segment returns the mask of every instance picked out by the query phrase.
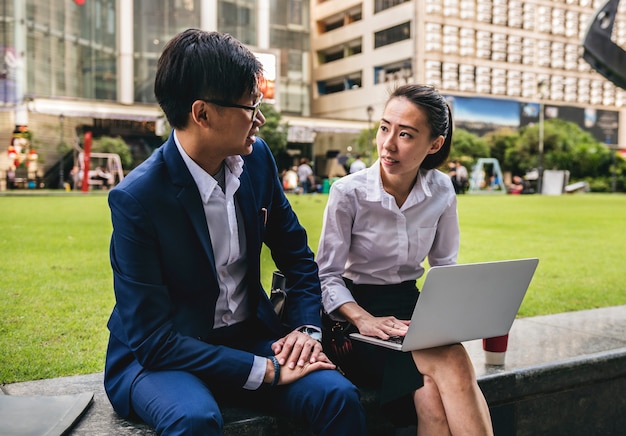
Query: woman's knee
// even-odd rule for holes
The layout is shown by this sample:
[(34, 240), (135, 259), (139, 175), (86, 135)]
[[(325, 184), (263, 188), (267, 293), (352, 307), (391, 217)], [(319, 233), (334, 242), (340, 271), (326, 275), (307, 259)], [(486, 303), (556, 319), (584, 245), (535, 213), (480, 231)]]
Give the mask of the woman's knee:
[(441, 376), (449, 377), (454, 376), (464, 378), (472, 379), (474, 372), (471, 360), (462, 344), (453, 344), (451, 345), (413, 352), (414, 359), (418, 368), (422, 374), (428, 375), (432, 377), (436, 380)]

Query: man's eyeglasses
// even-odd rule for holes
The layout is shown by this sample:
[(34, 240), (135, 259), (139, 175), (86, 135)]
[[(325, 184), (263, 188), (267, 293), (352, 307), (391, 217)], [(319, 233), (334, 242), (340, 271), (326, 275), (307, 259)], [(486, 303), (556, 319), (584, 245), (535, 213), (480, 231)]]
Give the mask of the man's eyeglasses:
[(203, 101), (209, 103), (214, 104), (218, 106), (230, 108), (239, 108), (253, 111), (252, 112), (251, 120), (253, 123), (255, 119), (260, 110), (260, 104), (262, 103), (263, 95), (264, 94), (260, 94), (259, 98), (255, 104), (251, 106), (237, 104), (225, 102), (225, 101), (218, 100), (200, 99)]

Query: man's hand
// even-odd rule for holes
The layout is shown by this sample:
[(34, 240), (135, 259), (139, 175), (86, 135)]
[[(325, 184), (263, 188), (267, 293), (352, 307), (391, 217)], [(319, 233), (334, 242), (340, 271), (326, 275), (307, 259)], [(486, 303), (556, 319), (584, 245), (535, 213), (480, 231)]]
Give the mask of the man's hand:
[[(321, 344), (316, 340), (304, 333), (295, 330), (272, 344), (272, 348), (281, 366), (292, 370), (298, 368), (302, 369), (307, 364), (313, 364), (317, 362), (321, 362), (330, 364), (334, 366), (323, 352)], [(326, 368), (317, 368), (321, 370)]]
[[(297, 365), (292, 369), (287, 366), (281, 366), (279, 374), (279, 380), (275, 383), (278, 385), (283, 385), (292, 383), (310, 373), (320, 370), (328, 369), (332, 370), (337, 367), (326, 359), (326, 361), (317, 361), (313, 363), (306, 362), (301, 366)], [(265, 383), (274, 383), (275, 371), (274, 365), (271, 359), (268, 359), (268, 363), (264, 380)]]

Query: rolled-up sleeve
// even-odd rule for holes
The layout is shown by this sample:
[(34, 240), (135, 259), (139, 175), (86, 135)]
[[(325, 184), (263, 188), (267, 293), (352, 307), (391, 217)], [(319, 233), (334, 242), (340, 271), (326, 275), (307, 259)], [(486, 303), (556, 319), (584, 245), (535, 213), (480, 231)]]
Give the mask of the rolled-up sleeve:
[(330, 314), (343, 304), (355, 301), (351, 293), (345, 285), (342, 277), (345, 270), (346, 262), (350, 248), (352, 223), (354, 214), (350, 209), (350, 203), (336, 186), (332, 186), (325, 212), (317, 256), (322, 292), (322, 302), (325, 311)]

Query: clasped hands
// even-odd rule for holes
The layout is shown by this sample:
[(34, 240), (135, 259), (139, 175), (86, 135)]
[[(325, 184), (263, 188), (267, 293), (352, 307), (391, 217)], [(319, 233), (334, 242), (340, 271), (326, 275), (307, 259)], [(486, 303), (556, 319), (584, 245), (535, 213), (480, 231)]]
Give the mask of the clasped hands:
[[(293, 382), (314, 371), (325, 369), (335, 369), (336, 367), (328, 358), (324, 352), (320, 343), (307, 334), (294, 330), (284, 337), (273, 343), (271, 347), (280, 365), (280, 378), (277, 384), (288, 384)], [(266, 373), (274, 374), (273, 368)], [(268, 358), (268, 366), (273, 364)]]

